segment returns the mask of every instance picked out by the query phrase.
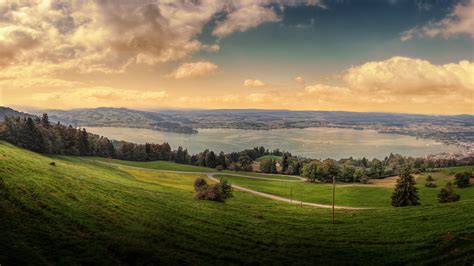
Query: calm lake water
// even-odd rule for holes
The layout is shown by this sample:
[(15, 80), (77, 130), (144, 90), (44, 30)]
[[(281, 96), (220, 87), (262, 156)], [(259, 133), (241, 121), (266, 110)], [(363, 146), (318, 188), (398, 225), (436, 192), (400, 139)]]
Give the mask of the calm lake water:
[(282, 150), (289, 151), (293, 154), (313, 158), (332, 158), (337, 159), (350, 157), (359, 158), (363, 157), (372, 158), (383, 158), (392, 152), (408, 156), (423, 156), (448, 151), (457, 151), (457, 147), (453, 145), (447, 145), (426, 139), (418, 139), (414, 137), (394, 134), (381, 134), (371, 130), (360, 130), (333, 128), (281, 129), (269, 130), (211, 129), (199, 129), (199, 134), (185, 134), (166, 132), (161, 132), (145, 129), (106, 127), (87, 127), (88, 132), (94, 133), (113, 139), (141, 143), (151, 142), (158, 143), (168, 142), (174, 149), (180, 146), (187, 148), (190, 153), (197, 153), (207, 149), (228, 152), (241, 150), (261, 146), (271, 149), (278, 148)]

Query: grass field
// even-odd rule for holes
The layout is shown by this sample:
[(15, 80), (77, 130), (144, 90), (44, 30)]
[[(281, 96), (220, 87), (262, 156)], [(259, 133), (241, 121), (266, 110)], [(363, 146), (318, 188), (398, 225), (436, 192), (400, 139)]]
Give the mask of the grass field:
[[(268, 193), (293, 199), (322, 204), (332, 204), (332, 184), (320, 183), (293, 183), (263, 180), (248, 179), (244, 177), (232, 176), (220, 176), (226, 179), (237, 185)], [(342, 183), (338, 183), (336, 187), (336, 203), (340, 205), (358, 207), (390, 207), (390, 197), (393, 190), (393, 187), (378, 186), (370, 184), (366, 185), (356, 183), (352, 184)], [(437, 195), (441, 187), (445, 185), (448, 181), (452, 181), (452, 177), (443, 172), (437, 172), (433, 173), (424, 173), (416, 177), (421, 204), (426, 205), (433, 205), (437, 204)], [(474, 200), (474, 185), (468, 188), (458, 189), (455, 191), (461, 195), (461, 200)], [(432, 175), (438, 188), (427, 188), (424, 186), (427, 175)]]
[[(125, 167), (114, 167), (70, 157), (46, 157), (0, 142), (0, 265), (34, 264), (256, 264), (413, 264), (471, 264), (474, 260), (474, 225), (472, 221), (474, 210), (474, 200), (465, 198), (459, 203), (400, 208), (385, 208), (368, 211), (336, 211), (337, 225), (330, 224), (330, 210), (296, 206), (265, 199), (251, 194), (235, 191), (234, 196), (224, 204), (193, 199), (193, 180), (200, 174), (175, 174)], [(55, 160), (56, 166), (48, 165)]]
[[(96, 161), (101, 164), (106, 163), (118, 164), (120, 165), (137, 167), (157, 170), (174, 171), (192, 172), (213, 173), (219, 172), (216, 169), (204, 167), (181, 164), (165, 161), (138, 162), (113, 159), (110, 160), (108, 159), (97, 157), (77, 157), (87, 161), (88, 162), (92, 161)], [(263, 177), (276, 179), (289, 180), (297, 180), (297, 178), (291, 176), (274, 174), (270, 175), (263, 174), (251, 172), (239, 172), (227, 170), (223, 170), (222, 173), (243, 175), (257, 177)], [(64, 156), (56, 156), (56, 158), (60, 158), (66, 160), (70, 160), (68, 159), (72, 157)]]
[(176, 163), (167, 161), (160, 161), (140, 162), (128, 161), (113, 159), (109, 159), (98, 157), (84, 157), (84, 159), (97, 161), (124, 165), (129, 166), (140, 167), (152, 169), (163, 170), (175, 171), (194, 172), (217, 172), (216, 169), (204, 167), (196, 166), (181, 164)]
[(472, 166), (463, 166), (455, 167), (441, 168), (440, 170), (445, 173), (452, 174), (458, 173), (466, 171), (470, 172), (474, 172), (474, 165), (470, 165)]
[(281, 162), (282, 158), (282, 156), (269, 155), (266, 155), (262, 156), (256, 159), (255, 161), (262, 162), (260, 161), (271, 160), (275, 160)]

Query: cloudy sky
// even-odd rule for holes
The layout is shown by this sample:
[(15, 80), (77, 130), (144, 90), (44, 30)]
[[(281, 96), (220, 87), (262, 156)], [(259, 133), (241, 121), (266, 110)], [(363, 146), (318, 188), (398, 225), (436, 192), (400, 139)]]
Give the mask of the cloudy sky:
[(447, 114), (464, 113), (474, 114), (474, 0), (232, 0), (145, 0), (49, 1), (0, 1), (0, 105), (67, 109), (72, 108), (110, 106), (143, 109), (176, 108), (255, 108), (275, 109), (371, 111)]

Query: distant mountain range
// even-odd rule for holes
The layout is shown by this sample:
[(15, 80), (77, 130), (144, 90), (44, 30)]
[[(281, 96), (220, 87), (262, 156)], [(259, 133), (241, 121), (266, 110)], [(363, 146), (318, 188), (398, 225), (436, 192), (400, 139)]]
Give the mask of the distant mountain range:
[[(463, 126), (474, 126), (474, 116), (470, 115), (430, 115), (383, 113), (368, 113), (333, 111), (300, 111), (278, 110), (239, 109), (203, 110), (169, 110), (141, 111), (124, 108), (110, 108), (103, 107), (90, 109), (52, 110), (33, 110), (32, 114), (40, 115), (44, 112), (48, 113), (50, 120), (76, 126), (145, 128), (157, 130), (184, 133), (197, 133), (196, 128), (226, 128), (249, 129), (302, 128), (312, 127), (331, 126), (354, 127), (372, 125), (378, 125), (402, 127), (406, 125), (421, 124), (425, 123), (443, 125), (454, 123)], [(10, 112), (15, 111), (9, 108)]]
[(165, 131), (181, 133), (197, 133), (190, 121), (182, 121), (170, 115), (134, 110), (123, 108), (110, 108), (100, 107), (102, 108), (86, 109), (58, 110), (37, 110), (32, 112), (38, 115), (42, 113), (48, 113), (49, 117), (51, 121), (58, 121), (64, 124), (69, 124), (74, 126), (91, 127), (118, 127), (141, 128), (151, 129), (161, 131)]

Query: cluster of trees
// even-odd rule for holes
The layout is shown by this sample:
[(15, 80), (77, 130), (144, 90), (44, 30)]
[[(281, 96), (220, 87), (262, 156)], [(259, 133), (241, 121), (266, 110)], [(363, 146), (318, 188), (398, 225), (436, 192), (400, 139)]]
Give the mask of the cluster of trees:
[(106, 138), (88, 134), (85, 129), (80, 130), (75, 128), (62, 125), (60, 123), (54, 124), (50, 123), (48, 117), (45, 113), (41, 118), (37, 118), (26, 117), (22, 118), (18, 117), (12, 118), (7, 116), (1, 126), (0, 133), (0, 138), (5, 140), (17, 146), (41, 153), (67, 155), (81, 155), (85, 156), (92, 155), (106, 157), (116, 155), (116, 151), (111, 141)]
[(194, 183), (195, 195), (196, 198), (202, 200), (208, 200), (220, 202), (224, 202), (227, 199), (233, 196), (232, 193), (232, 186), (228, 181), (221, 178), (219, 183), (211, 185), (208, 184), (204, 178), (197, 178)]
[(165, 143), (161, 144), (136, 144), (128, 142), (119, 141), (112, 141), (104, 137), (89, 133), (84, 129), (78, 129), (71, 126), (64, 126), (59, 123), (51, 124), (46, 113), (40, 118), (34, 118), (6, 117), (0, 128), (0, 138), (20, 147), (44, 154), (92, 156), (109, 157), (126, 160), (140, 161), (157, 160), (174, 160), (176, 157), (169, 144)]
[[(397, 182), (395, 189), (391, 197), (391, 203), (393, 207), (410, 206), (419, 205), (418, 189), (415, 186), (415, 180), (411, 173), (411, 169), (409, 166), (404, 168), (400, 172), (400, 176)], [(460, 200), (460, 196), (455, 191), (454, 186), (450, 181), (438, 192), (438, 202), (443, 203), (455, 202)], [(471, 176), (471, 172), (464, 172), (455, 174), (455, 183), (459, 188), (468, 187)], [(433, 188), (436, 187), (434, 180), (430, 174), (426, 180), (425, 186)]]

